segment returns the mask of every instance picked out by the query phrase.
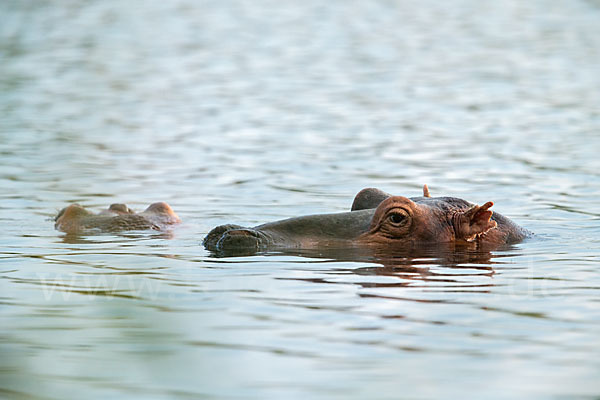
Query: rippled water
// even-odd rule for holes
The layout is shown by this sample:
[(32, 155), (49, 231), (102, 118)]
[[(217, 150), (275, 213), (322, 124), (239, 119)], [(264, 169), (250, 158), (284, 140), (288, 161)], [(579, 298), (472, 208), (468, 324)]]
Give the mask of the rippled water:
[[(0, 397), (41, 399), (138, 397), (143, 398), (279, 399), (356, 398), (596, 398), (600, 390), (600, 201), (600, 4), (596, 1), (317, 1), (195, 1), (145, 2), (23, 1), (0, 1), (0, 188)], [(271, 254), (216, 259), (199, 244), (210, 228), (226, 222), (249, 225), (300, 215), (348, 210), (355, 192), (372, 185), (392, 193), (415, 196), (426, 182), (434, 195), (453, 195), (478, 203), (493, 200), (495, 209), (537, 233), (534, 239), (488, 254), (434, 253), (385, 260), (340, 252)], [(168, 234), (137, 232), (70, 237), (54, 230), (52, 216), (73, 201), (97, 210), (121, 201), (138, 211), (155, 201), (168, 201), (185, 223)]]

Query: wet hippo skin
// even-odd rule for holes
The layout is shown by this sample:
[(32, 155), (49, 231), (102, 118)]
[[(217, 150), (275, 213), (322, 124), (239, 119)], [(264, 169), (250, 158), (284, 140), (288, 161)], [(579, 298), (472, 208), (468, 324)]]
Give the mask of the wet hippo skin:
[(133, 212), (126, 204), (113, 204), (107, 209), (95, 214), (87, 210), (78, 204), (72, 204), (61, 210), (55, 218), (55, 228), (66, 233), (82, 233), (95, 230), (100, 231), (113, 232), (131, 230), (144, 230), (148, 229), (161, 230), (166, 228), (171, 225), (181, 223), (179, 218), (168, 204), (163, 202), (152, 203), (145, 211), (138, 213)]
[(222, 225), (215, 228), (205, 237), (203, 244), (208, 250), (222, 252), (233, 250), (260, 250), (294, 248), (307, 248), (357, 246), (370, 247), (416, 246), (420, 244), (445, 243), (482, 243), (495, 245), (515, 243), (527, 237), (530, 233), (507, 218), (490, 210), (493, 202), (487, 202), (481, 206), (475, 205), (459, 198), (449, 197), (431, 197), (426, 184), (423, 189), (423, 196), (410, 198), (399, 196), (393, 196), (378, 189), (370, 188), (361, 190), (355, 198), (350, 212), (306, 216), (287, 219), (248, 228), (237, 225)]

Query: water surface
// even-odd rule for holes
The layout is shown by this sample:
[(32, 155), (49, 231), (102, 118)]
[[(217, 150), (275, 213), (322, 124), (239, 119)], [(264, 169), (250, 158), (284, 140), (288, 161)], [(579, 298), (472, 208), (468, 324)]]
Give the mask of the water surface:
[[(0, 397), (42, 399), (84, 398), (341, 399), (452, 398), (596, 398), (600, 390), (600, 272), (600, 201), (600, 7), (597, 1), (351, 1), (270, 1), (50, 2), (30, 0), (0, 2), (0, 219), (4, 228), (0, 236)], [(228, 222), (247, 226), (303, 214), (347, 211), (360, 188), (371, 186), (399, 195), (416, 196), (426, 182), (434, 195), (454, 195), (480, 204), (494, 200), (495, 209), (536, 233), (536, 238), (491, 253), (428, 254), (384, 260), (345, 252), (296, 252), (217, 258), (199, 244), (211, 227)], [(139, 211), (154, 201), (168, 201), (185, 223), (168, 233), (133, 232), (72, 237), (53, 230), (53, 215), (71, 201), (98, 210), (119, 201)]]

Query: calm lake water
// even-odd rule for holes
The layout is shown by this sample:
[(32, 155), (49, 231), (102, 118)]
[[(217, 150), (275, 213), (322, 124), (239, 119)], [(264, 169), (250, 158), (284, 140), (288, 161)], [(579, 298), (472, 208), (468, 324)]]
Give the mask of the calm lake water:
[[(0, 325), (0, 397), (36, 399), (176, 398), (237, 399), (418, 399), (453, 398), (598, 399), (600, 388), (600, 2), (587, 0), (331, 1), (76, 1), (0, 1)], [(385, 260), (344, 253), (296, 253), (217, 258), (202, 248), (201, 240), (212, 227), (225, 223), (252, 225), (297, 215), (347, 211), (355, 194), (364, 187), (377, 187), (395, 194), (417, 196), (426, 182), (434, 195), (453, 195), (478, 203), (493, 200), (495, 209), (536, 233), (535, 237), (513, 247), (484, 254), (429, 254)], [(169, 233), (133, 232), (72, 237), (54, 230), (52, 218), (61, 207), (76, 201), (96, 211), (120, 201), (139, 211), (154, 201), (167, 201), (185, 222)]]

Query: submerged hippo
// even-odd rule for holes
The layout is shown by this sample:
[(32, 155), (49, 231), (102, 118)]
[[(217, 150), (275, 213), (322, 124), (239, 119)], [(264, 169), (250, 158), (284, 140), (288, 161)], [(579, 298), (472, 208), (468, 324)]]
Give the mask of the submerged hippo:
[(236, 225), (221, 225), (210, 231), (202, 243), (208, 250), (222, 252), (241, 250), (260, 250), (294, 248), (342, 247), (390, 247), (398, 245), (407, 247), (437, 243), (465, 243), (472, 242), (496, 245), (519, 242), (530, 233), (498, 213), (493, 213), (490, 209), (494, 203), (487, 202), (481, 206), (475, 205), (459, 198), (449, 197), (431, 197), (426, 184), (423, 189), (423, 196), (410, 198), (390, 195), (378, 189), (363, 189), (355, 198), (350, 212), (307, 216), (287, 219), (261, 225), (251, 228), (246, 228)]
[(79, 233), (91, 230), (110, 231), (110, 232), (130, 230), (143, 230), (148, 229), (161, 230), (170, 225), (177, 224), (181, 222), (179, 218), (168, 204), (163, 202), (158, 202), (150, 205), (147, 209), (140, 213), (136, 213), (124, 204), (113, 204), (107, 209), (95, 214), (87, 210), (78, 204), (73, 204), (66, 207), (59, 212), (55, 219), (55, 228), (68, 233)]

